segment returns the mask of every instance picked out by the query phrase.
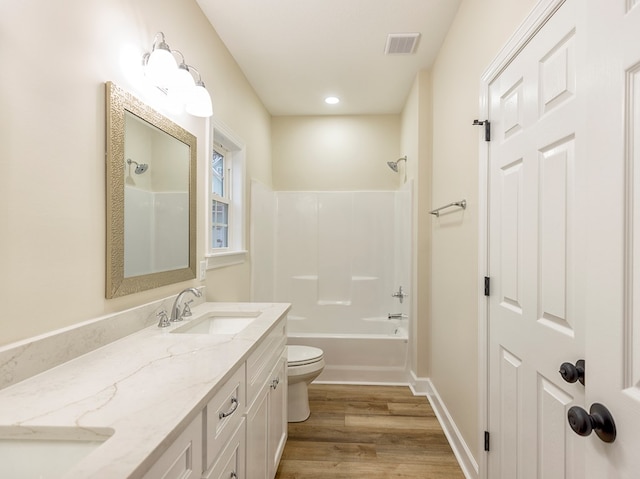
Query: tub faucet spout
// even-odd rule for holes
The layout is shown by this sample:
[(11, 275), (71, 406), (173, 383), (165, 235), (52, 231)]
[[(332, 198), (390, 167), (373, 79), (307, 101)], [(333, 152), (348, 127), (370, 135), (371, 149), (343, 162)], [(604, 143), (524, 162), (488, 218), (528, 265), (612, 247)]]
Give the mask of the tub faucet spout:
[(172, 307), (170, 321), (175, 322), (183, 320), (183, 314), (181, 311), (180, 307), (182, 299), (185, 294), (190, 293), (197, 297), (201, 297), (202, 293), (198, 289), (191, 287), (192, 288), (187, 288), (180, 292), (176, 298)]

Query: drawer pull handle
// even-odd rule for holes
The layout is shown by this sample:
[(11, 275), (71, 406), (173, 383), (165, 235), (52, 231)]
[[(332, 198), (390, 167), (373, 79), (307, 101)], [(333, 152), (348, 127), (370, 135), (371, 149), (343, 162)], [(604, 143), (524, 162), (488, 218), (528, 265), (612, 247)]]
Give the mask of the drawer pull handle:
[(234, 397), (231, 398), (232, 408), (227, 412), (220, 412), (219, 415), (219, 419), (222, 419), (231, 415), (235, 412), (239, 405), (238, 400)]

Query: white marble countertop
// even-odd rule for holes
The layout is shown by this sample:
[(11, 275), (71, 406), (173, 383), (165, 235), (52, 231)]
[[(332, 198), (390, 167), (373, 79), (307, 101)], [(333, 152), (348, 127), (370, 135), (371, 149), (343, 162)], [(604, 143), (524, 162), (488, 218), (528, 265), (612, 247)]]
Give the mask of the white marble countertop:
[(209, 312), (242, 312), (261, 311), (260, 316), (237, 335), (173, 334), (172, 330), (182, 326), (184, 321), (166, 328), (149, 327), (0, 391), (0, 426), (44, 427), (48, 426), (103, 430), (108, 427), (114, 431), (113, 435), (81, 461), (65, 477), (73, 478), (112, 479), (141, 477), (209, 401), (237, 365), (246, 359), (257, 343), (289, 309), (290, 305), (282, 303), (204, 303), (193, 308), (193, 321)]

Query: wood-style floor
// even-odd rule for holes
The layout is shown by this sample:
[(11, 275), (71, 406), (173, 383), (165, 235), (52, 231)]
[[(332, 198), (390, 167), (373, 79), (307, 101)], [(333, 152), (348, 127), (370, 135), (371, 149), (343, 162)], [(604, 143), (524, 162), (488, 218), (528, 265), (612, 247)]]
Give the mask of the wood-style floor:
[(414, 397), (408, 387), (382, 386), (322, 385), (311, 384), (309, 388), (311, 415), (307, 421), (300, 423), (289, 423), (288, 439), (277, 474), (276, 479), (308, 479), (335, 478), (380, 479), (384, 478), (465, 479), (430, 405), (425, 397)]

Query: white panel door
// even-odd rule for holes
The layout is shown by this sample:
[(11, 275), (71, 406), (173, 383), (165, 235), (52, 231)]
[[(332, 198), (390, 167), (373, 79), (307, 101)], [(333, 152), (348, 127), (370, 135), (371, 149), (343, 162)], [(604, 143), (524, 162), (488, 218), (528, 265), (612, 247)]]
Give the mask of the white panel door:
[(578, 54), (577, 43), (582, 32), (576, 23), (578, 1), (567, 0), (494, 80), (489, 85), (489, 114), (492, 136), (489, 148), (489, 274), (491, 281), (488, 316), (489, 392), (489, 429), (491, 433), (491, 448), (488, 458), (488, 477), (492, 479), (583, 479), (585, 442), (569, 428), (566, 418), (569, 407), (584, 404), (584, 386), (579, 382), (567, 383), (558, 372), (561, 364), (583, 359), (585, 352), (585, 322), (579, 306), (583, 289), (578, 265), (584, 262), (584, 219), (588, 213), (576, 190), (583, 166), (583, 135), (580, 129), (576, 65)]
[(587, 384), (584, 408), (588, 410), (593, 403), (600, 403), (606, 406), (613, 416), (617, 427), (616, 441), (610, 444), (602, 442), (594, 434), (584, 439), (587, 444), (587, 479), (623, 479), (640, 478), (640, 0), (586, 0), (589, 30), (588, 119), (588, 174), (592, 193), (588, 200), (589, 219), (588, 246), (590, 253), (586, 296), (587, 340)]

